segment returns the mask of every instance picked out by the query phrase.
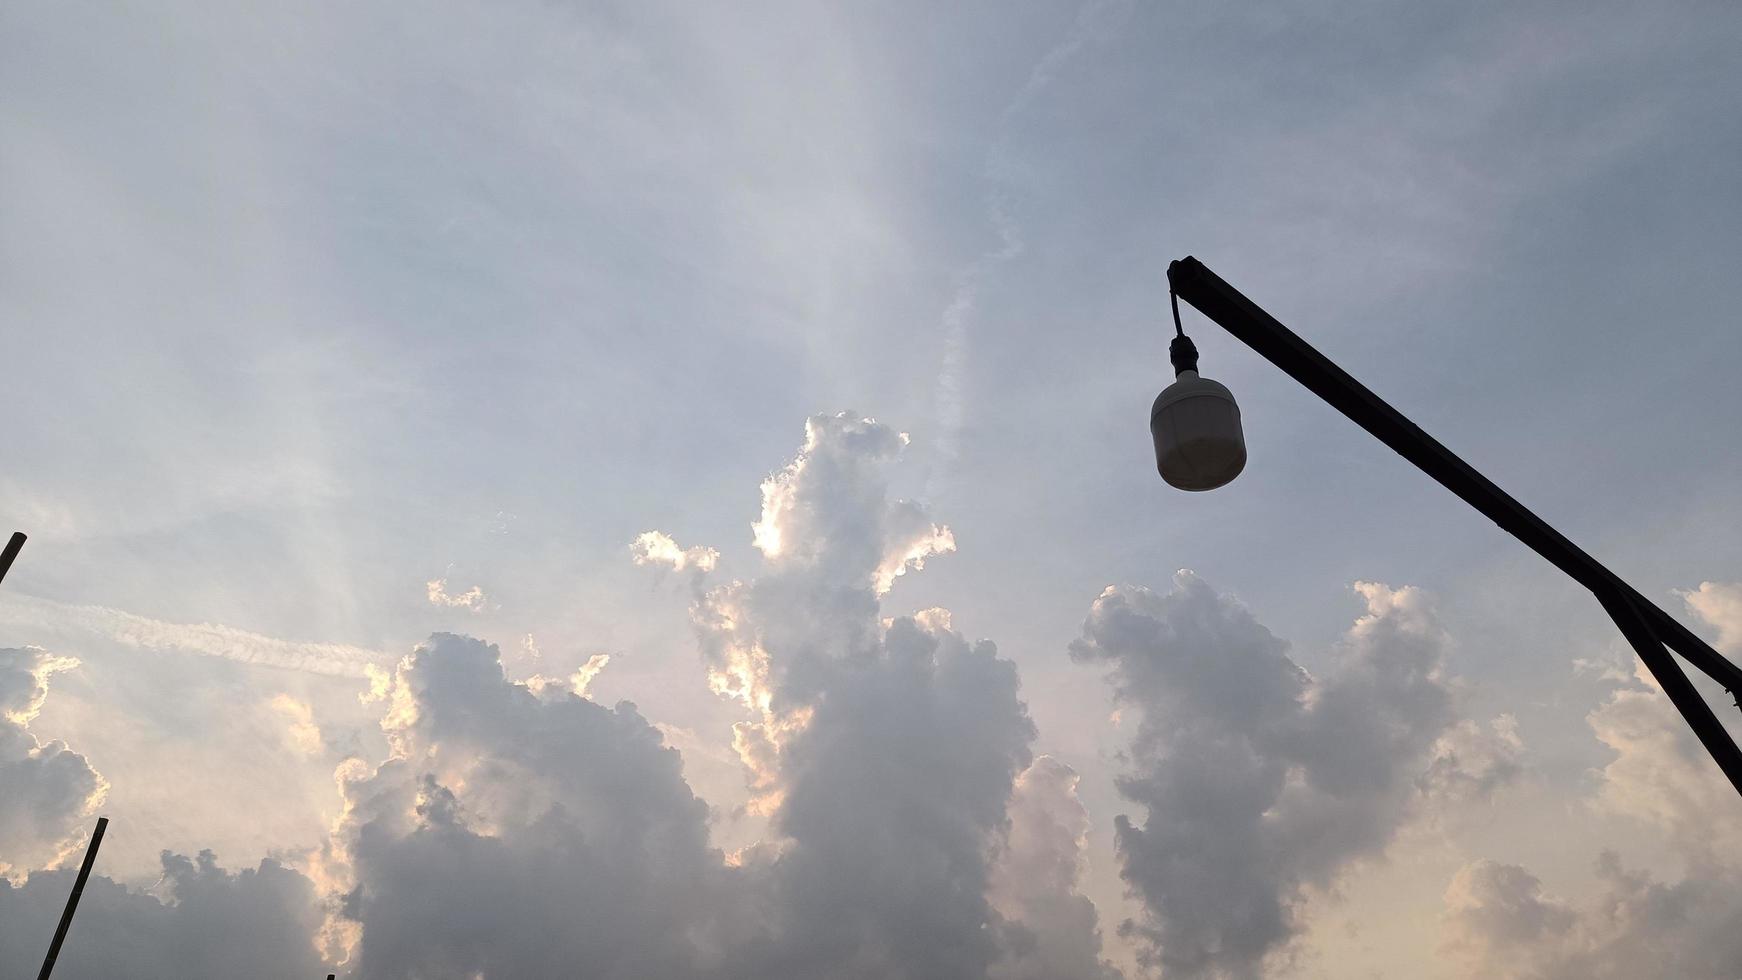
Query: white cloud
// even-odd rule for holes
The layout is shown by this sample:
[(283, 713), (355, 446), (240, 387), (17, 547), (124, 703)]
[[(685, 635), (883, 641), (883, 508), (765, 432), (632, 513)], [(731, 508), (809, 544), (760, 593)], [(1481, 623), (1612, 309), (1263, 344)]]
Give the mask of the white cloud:
[(391, 659), (382, 652), (344, 644), (299, 642), (279, 639), (219, 624), (181, 624), (158, 620), (101, 606), (65, 604), (13, 593), (0, 595), (0, 626), (100, 636), (125, 646), (154, 651), (175, 651), (222, 658), (257, 665), (360, 678), (369, 664)]
[(762, 517), (752, 525), (753, 542), (775, 569), (810, 568), (819, 578), (843, 584), (871, 583), (878, 595), (888, 591), (896, 578), (910, 569), (922, 568), (926, 559), (955, 550), (953, 535), (947, 527), (931, 522), (918, 503), (889, 498), (882, 469), (898, 458), (910, 440), (907, 434), (850, 412), (814, 416), (807, 420), (804, 442), (796, 459), (762, 483)]
[(1729, 654), (1742, 654), (1742, 583), (1718, 583), (1709, 581), (1701, 583), (1697, 589), (1680, 593), (1688, 607), (1718, 631), (1717, 647)]
[(713, 570), (718, 562), (719, 554), (715, 549), (707, 547), (682, 548), (669, 536), (656, 530), (641, 533), (630, 546), (632, 559), (636, 565), (665, 565), (676, 571), (690, 569), (705, 573)]
[(103, 800), (108, 785), (84, 757), (59, 740), (41, 741), (28, 729), (47, 697), (51, 675), (78, 667), (77, 659), (56, 656), (38, 648), (0, 649), (0, 877), (18, 878), (31, 869), (54, 864), (76, 850), (86, 829), (82, 823)]
[(463, 593), (449, 594), (446, 578), (440, 577), (426, 582), (426, 592), (428, 600), (432, 605), (450, 608), (463, 608), (475, 613), (484, 611), (487, 606), (487, 599), (481, 588), (476, 585)]
[(1426, 795), (1440, 802), (1451, 803), (1488, 800), (1501, 788), (1517, 780), (1523, 771), (1524, 744), (1517, 730), (1517, 720), (1510, 713), (1492, 719), (1485, 728), (1468, 719), (1461, 720), (1435, 741), (1426, 771), (1418, 779), (1418, 784)]
[(283, 718), (286, 724), (286, 740), (296, 751), (306, 756), (318, 756), (322, 752), (324, 745), (320, 727), (315, 723), (312, 707), (306, 702), (281, 692), (267, 702), (268, 707)]
[(1616, 755), (1602, 769), (1597, 801), (1611, 811), (1632, 817), (1667, 835), (1684, 851), (1716, 856), (1742, 853), (1742, 825), (1730, 817), (1737, 805), (1736, 793), (1643, 665), (1637, 664), (1633, 683), (1618, 686), (1587, 718), (1593, 734)]
[(1056, 980), (1060, 978), (1115, 978), (1120, 974), (1100, 958), (1102, 945), (1095, 905), (1078, 891), (1085, 869), (1091, 819), (1077, 794), (1078, 773), (1057, 759), (1042, 755), (1017, 778), (1009, 807), (1010, 829), (1007, 842), (993, 868), (989, 893), (996, 909), (1019, 931), (1010, 942), (1011, 954), (994, 966), (991, 976), (1000, 980)]

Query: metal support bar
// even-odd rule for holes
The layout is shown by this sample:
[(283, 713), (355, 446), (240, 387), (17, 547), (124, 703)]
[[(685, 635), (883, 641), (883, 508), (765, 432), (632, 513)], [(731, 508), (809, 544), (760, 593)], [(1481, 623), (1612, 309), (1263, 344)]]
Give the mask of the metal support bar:
[(1193, 257), (1172, 262), (1167, 273), (1173, 292), (1211, 319), (1560, 569), (1598, 595), (1618, 591), (1628, 599), (1662, 641), (1733, 694), (1742, 696), (1742, 667), (1738, 667), (1417, 426)]
[(1597, 597), (1667, 695), (1738, 792), (1742, 794), (1742, 754), (1705, 699), (1692, 684), (1630, 597), (1616, 589), (1597, 593)]
[(27, 539), (23, 532), (14, 532), (2, 551), (0, 549), (0, 580), (3, 580)]
[(94, 832), (52, 942), (37, 980), (48, 980), (55, 964), (93, 866), (108, 823), (107, 817), (99, 817)]

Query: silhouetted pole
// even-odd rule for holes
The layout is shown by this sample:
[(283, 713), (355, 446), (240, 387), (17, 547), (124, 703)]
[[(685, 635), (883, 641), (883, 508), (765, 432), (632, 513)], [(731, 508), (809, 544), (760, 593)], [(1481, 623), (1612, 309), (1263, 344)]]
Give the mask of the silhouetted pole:
[(1416, 425), (1196, 259), (1191, 256), (1170, 264), (1167, 275), (1173, 293), (1187, 302), (1533, 550), (1593, 592), (1738, 792), (1742, 794), (1742, 754), (1675, 660), (1664, 652), (1665, 644), (1722, 685), (1742, 705), (1742, 670)]
[[(57, 959), (91, 871), (108, 823), (107, 817), (99, 817), (80, 870), (37, 980), (48, 980)], [(22, 536), (15, 536), (15, 541)]]
[(3, 550), (0, 550), (0, 580), (3, 580), (28, 537), (22, 532), (14, 532)]

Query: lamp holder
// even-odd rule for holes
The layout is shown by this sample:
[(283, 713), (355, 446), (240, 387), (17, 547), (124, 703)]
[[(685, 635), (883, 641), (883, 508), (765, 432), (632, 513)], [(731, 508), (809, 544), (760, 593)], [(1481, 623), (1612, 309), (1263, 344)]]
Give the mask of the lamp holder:
[(1186, 371), (1197, 372), (1198, 351), (1191, 339), (1184, 334), (1179, 312), (1177, 295), (1170, 287), (1170, 302), (1177, 335), (1172, 341), (1169, 350), (1170, 360), (1177, 377)]

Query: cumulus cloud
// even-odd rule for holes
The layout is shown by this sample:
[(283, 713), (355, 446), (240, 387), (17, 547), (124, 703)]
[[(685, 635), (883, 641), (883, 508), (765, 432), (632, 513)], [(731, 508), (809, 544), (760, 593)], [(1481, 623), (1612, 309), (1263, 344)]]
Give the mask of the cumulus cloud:
[[(843, 414), (810, 418), (798, 457), (763, 484), (763, 512), (752, 531), (764, 565), (757, 579), (719, 584), (699, 597), (691, 611), (713, 689), (741, 704), (748, 716), (735, 727), (735, 742), (773, 837), (738, 860), (762, 896), (767, 935), (743, 961), (758, 975), (861, 978), (981, 975), (1038, 957), (1040, 934), (1000, 914), (991, 901), (994, 856), (1003, 849), (1017, 777), (1029, 767), (1034, 728), (1019, 697), (1016, 668), (987, 641), (969, 642), (941, 608), (885, 618), (880, 601), (897, 576), (954, 547), (952, 536), (917, 503), (891, 497), (888, 473), (908, 441), (905, 435), (872, 420)], [(1000, 892), (1016, 915), (1042, 904), (1047, 885), (1057, 886), (1062, 905), (1074, 894), (1075, 876), (1058, 875), (1020, 895)], [(1074, 963), (1100, 976), (1091, 908)], [(1048, 956), (1067, 957), (1048, 932)], [(1070, 923), (1047, 923), (1066, 934)]]
[(1357, 583), (1367, 609), (1344, 638), (1335, 672), (1314, 680), (1287, 656), (1286, 646), (1234, 600), (1218, 594), (1192, 572), (1181, 571), (1166, 595), (1139, 588), (1109, 588), (1095, 601), (1071, 656), (1081, 662), (1106, 665), (1118, 703), (1140, 717), (1119, 791), (1146, 810), (1141, 825), (1122, 815), (1116, 821), (1116, 842), (1126, 882), (1145, 905), (1143, 920), (1124, 923), (1122, 932), (1140, 942), (1142, 959), (1171, 977), (1260, 975), (1266, 957), (1281, 951), (1300, 928), (1297, 913), (1309, 887), (1326, 888), (1355, 860), (1380, 853), (1419, 794), (1417, 781), (1451, 722), (1452, 695), (1441, 671), (1447, 641), (1418, 590)]
[(1018, 777), (1009, 806), (1010, 829), (1007, 843), (995, 865), (989, 894), (997, 911), (1013, 924), (1012, 954), (994, 967), (991, 975), (999, 980), (1055, 980), (1059, 978), (1117, 978), (1120, 973), (1100, 958), (1101, 944), (1097, 910), (1091, 901), (1077, 891), (1085, 869), (1090, 819), (1077, 793), (1078, 775), (1069, 765), (1043, 754)]
[(77, 667), (80, 661), (35, 648), (0, 649), (0, 876), (17, 878), (30, 869), (53, 864), (78, 846), (85, 816), (91, 815), (104, 796), (108, 785), (84, 757), (59, 740), (41, 741), (28, 729), (46, 701), (51, 675)]
[(611, 656), (607, 653), (598, 653), (590, 656), (584, 664), (567, 678), (561, 680), (540, 675), (534, 675), (528, 678), (526, 684), (536, 693), (542, 695), (549, 686), (562, 685), (581, 697), (588, 697), (592, 683), (610, 662)]
[[(1593, 733), (1614, 755), (1601, 770), (1592, 805), (1635, 821), (1668, 842), (1684, 863), (1681, 878), (1662, 882), (1646, 871), (1628, 869), (1613, 851), (1598, 855), (1596, 867), (1601, 892), (1578, 905), (1549, 895), (1528, 868), (1482, 860), (1464, 866), (1446, 889), (1442, 926), (1446, 948), (1466, 962), (1471, 975), (1515, 980), (1605, 980), (1647, 976), (1669, 976), (1715, 980), (1742, 975), (1742, 934), (1734, 928), (1742, 918), (1742, 832), (1735, 819), (1735, 793), (1643, 665), (1635, 664), (1633, 674), (1613, 669), (1600, 672), (1615, 688), (1586, 718)], [(1691, 609), (1719, 630), (1721, 643), (1735, 644), (1742, 589), (1708, 583), (1685, 595)]]
[(346, 803), (323, 872), (347, 890), (343, 915), (361, 928), (349, 969), (359, 978), (551, 976), (581, 970), (598, 977), (686, 977), (715, 964), (729, 947), (720, 926), (738, 907), (723, 899), (725, 862), (707, 843), (706, 806), (692, 795), (682, 775), (680, 758), (630, 703), (604, 708), (564, 687), (535, 688), (505, 678), (496, 647), (469, 638), (439, 633), (402, 661), (392, 676), (383, 728), (393, 746), (392, 758), (374, 768), (354, 764), (340, 774)]
[[(272, 862), (232, 875), (210, 858), (165, 857), (165, 902), (101, 880), (80, 922), (108, 920), (152, 935), (111, 946), (139, 957), (130, 970), (97, 958), (69, 975), (319, 976), (321, 948), (354, 980), (543, 976), (739, 980), (780, 975), (855, 980), (933, 977), (1108, 980), (1094, 906), (1079, 891), (1088, 823), (1070, 768), (1030, 754), (1036, 732), (1020, 695), (1017, 669), (990, 641), (968, 639), (943, 609), (887, 614), (882, 601), (896, 575), (951, 547), (949, 533), (919, 504), (892, 497), (887, 484), (906, 437), (879, 423), (843, 415), (811, 418), (800, 455), (769, 482), (756, 532), (764, 559), (756, 577), (698, 587), (691, 612), (713, 687), (742, 708), (735, 744), (764, 800), (765, 838), (728, 856), (710, 842), (710, 807), (691, 790), (680, 754), (631, 702), (606, 707), (585, 695), (609, 657), (598, 655), (566, 682), (510, 679), (496, 646), (461, 635), (435, 634), (388, 670), (362, 663), (390, 753), (379, 763), (350, 758), (335, 773), (343, 805), (328, 838), (299, 873)], [(317, 753), (323, 740), (308, 703), (282, 695), (266, 702), (293, 743)], [(51, 874), (0, 894), (0, 911), (40, 907), (65, 884)], [(40, 658), (20, 670), (6, 709), (26, 721), (40, 703)], [(647, 561), (702, 571), (714, 552), (644, 539)]]
[(861, 578), (872, 585), (877, 596), (889, 591), (896, 577), (923, 566), (927, 559), (956, 550), (953, 535), (947, 527), (933, 523), (918, 503), (889, 497), (884, 469), (910, 442), (908, 434), (845, 411), (835, 415), (816, 415), (807, 420), (804, 442), (796, 459), (762, 483), (762, 517), (752, 524), (753, 542), (774, 569), (806, 569), (822, 580), (851, 586)]
[(1518, 733), (1516, 717), (1505, 713), (1483, 726), (1469, 719), (1461, 720), (1435, 742), (1427, 769), (1417, 780), (1424, 794), (1438, 801), (1453, 803), (1488, 800), (1501, 788), (1517, 780), (1523, 771), (1524, 743)]
[[(118, 977), (259, 978), (263, 980), (305, 980), (329, 972), (313, 941), (325, 913), (311, 881), (271, 859), (235, 873), (222, 869), (208, 850), (193, 858), (165, 851), (162, 856), (161, 898), (122, 885), (98, 873), (88, 881), (73, 928), (53, 973), (57, 980), (111, 980)], [(54, 932), (75, 876), (73, 869), (33, 872), (21, 886), (0, 880), (0, 960), (17, 970), (6, 975), (24, 976), (25, 965), (39, 963)]]
[(1689, 852), (1742, 853), (1742, 828), (1733, 817), (1737, 795), (1642, 664), (1633, 685), (1618, 687), (1587, 719), (1596, 737), (1616, 754), (1602, 769), (1598, 800), (1604, 807), (1640, 820), (1673, 838), (1680, 847)]
[(483, 612), (487, 605), (487, 599), (481, 588), (475, 585), (467, 591), (455, 594), (449, 593), (446, 578), (440, 577), (425, 582), (427, 598), (431, 605), (449, 608), (462, 608), (474, 612)]
[(1697, 589), (1681, 593), (1689, 609), (1716, 629), (1718, 633), (1717, 646), (1725, 652), (1733, 654), (1742, 653), (1742, 583), (1703, 582)]
[(647, 531), (638, 536), (629, 546), (633, 562), (638, 565), (666, 566), (675, 571), (690, 569), (700, 572), (712, 571), (718, 562), (719, 554), (715, 549), (708, 547), (681, 548), (672, 537), (659, 531)]
[(879, 642), (847, 659), (814, 666), (819, 674), (802, 691), (814, 711), (780, 748), (778, 781), (784, 793), (773, 822), (783, 847), (768, 871), (775, 894), (774, 945), (761, 973), (778, 976), (884, 977), (983, 976), (1001, 954), (996, 916), (987, 900), (989, 854), (999, 841), (1015, 776), (1031, 762), (1027, 746), (1035, 733), (1017, 694), (1016, 670), (989, 642), (969, 643), (940, 616), (895, 618)]
[(1510, 980), (1630, 980), (1641, 977), (1675, 977), (1690, 980), (1730, 980), (1742, 973), (1742, 934), (1735, 926), (1742, 918), (1742, 872), (1724, 865), (1706, 867), (1674, 883), (1659, 882), (1646, 872), (1625, 869), (1616, 854), (1606, 852), (1598, 858), (1599, 894), (1579, 907), (1545, 893), (1538, 879), (1523, 867), (1479, 860), (1461, 869), (1447, 888), (1442, 925), (1445, 949), (1469, 968), (1469, 976)]
[(310, 756), (318, 756), (324, 747), (320, 727), (315, 723), (312, 707), (306, 702), (283, 693), (276, 695), (267, 702), (268, 708), (283, 718), (286, 724), (285, 735), (287, 743), (299, 753)]

